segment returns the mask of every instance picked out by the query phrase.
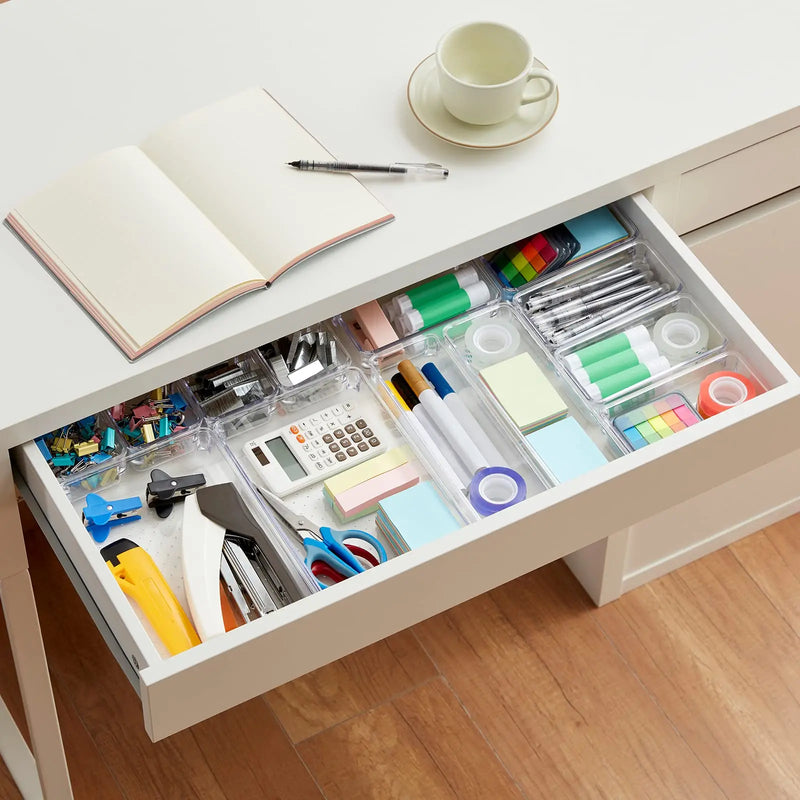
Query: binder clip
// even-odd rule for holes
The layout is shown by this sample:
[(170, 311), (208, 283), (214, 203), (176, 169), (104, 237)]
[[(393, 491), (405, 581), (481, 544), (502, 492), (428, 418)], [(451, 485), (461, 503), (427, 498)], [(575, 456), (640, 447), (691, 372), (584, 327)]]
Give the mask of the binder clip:
[(98, 494), (91, 493), (86, 495), (86, 505), (82, 511), (83, 522), (95, 541), (99, 543), (106, 540), (112, 527), (141, 519), (140, 515), (131, 515), (131, 512), (141, 508), (142, 504), (138, 497), (133, 497), (112, 501), (107, 501)]
[(151, 480), (146, 486), (146, 501), (149, 508), (153, 508), (160, 518), (167, 518), (170, 514), (175, 502), (182, 501), (188, 496), (195, 493), (199, 487), (205, 486), (206, 481), (203, 474), (195, 474), (177, 477), (173, 477), (161, 469), (153, 469), (150, 475)]

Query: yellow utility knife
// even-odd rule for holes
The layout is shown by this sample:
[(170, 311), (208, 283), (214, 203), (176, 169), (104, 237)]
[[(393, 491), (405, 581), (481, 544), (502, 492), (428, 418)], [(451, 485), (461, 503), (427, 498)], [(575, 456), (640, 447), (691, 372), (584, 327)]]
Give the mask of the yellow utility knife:
[(127, 539), (120, 539), (101, 549), (101, 555), (125, 594), (136, 601), (171, 654), (174, 655), (200, 643), (198, 634), (152, 558), (142, 547)]

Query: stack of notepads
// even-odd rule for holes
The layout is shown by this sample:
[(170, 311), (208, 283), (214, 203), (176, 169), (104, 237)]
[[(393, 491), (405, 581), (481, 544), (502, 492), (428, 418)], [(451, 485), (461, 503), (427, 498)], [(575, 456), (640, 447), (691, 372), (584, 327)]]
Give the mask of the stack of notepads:
[(481, 378), (521, 431), (526, 434), (565, 417), (568, 409), (564, 401), (528, 352), (524, 352), (480, 370)]
[(323, 495), (341, 523), (376, 511), (380, 500), (419, 483), (419, 473), (411, 461), (410, 453), (406, 447), (397, 447), (359, 464), (326, 480), (323, 486)]
[(406, 490), (395, 494), (380, 501), (376, 521), (378, 528), (385, 536), (397, 553), (404, 553), (460, 528), (461, 526), (449, 509), (438, 492), (430, 482), (422, 482)]

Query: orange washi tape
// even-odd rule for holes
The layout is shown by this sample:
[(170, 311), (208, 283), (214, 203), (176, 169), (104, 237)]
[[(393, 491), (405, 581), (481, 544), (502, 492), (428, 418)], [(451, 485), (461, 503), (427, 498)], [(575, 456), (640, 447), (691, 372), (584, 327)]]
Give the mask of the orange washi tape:
[(757, 395), (758, 391), (751, 381), (743, 375), (733, 372), (720, 371), (711, 374), (704, 379), (700, 386), (697, 409), (701, 417), (706, 418), (717, 414), (729, 408), (736, 406)]

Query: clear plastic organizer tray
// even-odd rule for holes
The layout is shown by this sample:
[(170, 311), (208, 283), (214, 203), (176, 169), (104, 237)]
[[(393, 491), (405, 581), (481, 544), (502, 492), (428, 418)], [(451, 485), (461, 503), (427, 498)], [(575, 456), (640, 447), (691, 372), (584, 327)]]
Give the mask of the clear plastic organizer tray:
[[(435, 488), (457, 527), (475, 518), (456, 498), (450, 497), (413, 442), (406, 439), (385, 403), (380, 400), (378, 388), (368, 380), (360, 369), (349, 367), (333, 374), (310, 390), (299, 389), (293, 394), (282, 395), (276, 403), (246, 411), (225, 423), (226, 445), (248, 480), (280, 497), (292, 510), (317, 524), (339, 530), (356, 529), (374, 536), (382, 543), (388, 558), (398, 552), (376, 523), (376, 501), (369, 492), (358, 498), (342, 494), (340, 486), (332, 494), (325, 491), (325, 482), (378, 457), (382, 459), (381, 477), (389, 468), (402, 470), (393, 474), (390, 495), (425, 482)], [(264, 511), (277, 519), (262, 497)], [(297, 541), (297, 552), (303, 549)], [(335, 507), (341, 501), (345, 507)]]
[[(437, 475), (447, 482), (450, 493), (469, 503), (482, 516), (492, 513), (475, 497), (478, 486), (475, 477), (482, 468), (504, 467), (516, 472), (524, 483), (524, 497), (531, 497), (545, 490), (552, 482), (526, 446), (518, 430), (508, 425), (482, 390), (469, 382), (458, 362), (460, 356), (447, 347), (440, 336), (421, 334), (406, 341), (401, 349), (388, 354), (376, 353), (373, 366), (374, 375), (389, 391), (387, 395), (395, 406), (395, 413), (411, 413), (428, 435), (421, 440), (420, 447), (430, 447), (431, 441), (441, 456), (432, 455), (439, 464)], [(406, 361), (416, 370), (415, 379), (422, 381), (418, 385), (430, 390), (450, 411), (463, 430), (457, 437), (448, 433), (437, 420), (434, 408), (410, 386)], [(476, 447), (477, 453), (464, 451), (464, 439)]]
[(717, 413), (723, 413), (726, 407), (737, 405), (764, 392), (768, 388), (737, 352), (725, 351), (679, 371), (606, 405), (605, 410), (615, 435), (626, 450), (635, 450), (673, 435)]
[[(444, 329), (444, 337), (473, 390), (485, 396), (504, 425), (523, 441), (551, 486), (620, 456), (624, 452), (608, 428), (607, 421), (584, 402), (571, 383), (565, 379), (550, 357), (535, 340), (525, 319), (512, 304), (504, 302), (493, 308), (471, 313), (453, 322)], [(522, 391), (523, 375), (531, 375), (530, 397)], [(566, 448), (574, 455), (565, 459), (561, 455)]]
[(308, 327), (274, 341), (259, 346), (255, 352), (281, 393), (324, 380), (341, 368), (349, 366), (351, 359), (330, 321), (325, 321)]
[[(179, 380), (142, 394), (111, 407), (108, 411), (129, 448), (134, 450), (148, 447), (157, 442), (168, 439), (199, 424), (203, 412), (195, 403), (194, 397), (184, 380)], [(147, 415), (144, 409), (149, 407), (151, 411)], [(139, 409), (141, 416), (137, 415)]]
[(601, 405), (655, 381), (670, 377), (685, 366), (719, 351), (726, 345), (726, 338), (689, 295), (677, 295), (659, 302), (574, 340), (570, 344), (555, 351), (554, 356), (559, 366), (587, 403)]
[(258, 351), (252, 350), (183, 378), (189, 389), (190, 398), (209, 420), (228, 417), (244, 408), (271, 398), (277, 393), (278, 387), (276, 380), (265, 364)]
[(51, 469), (61, 484), (78, 482), (88, 491), (101, 484), (115, 479), (117, 471), (123, 469), (127, 448), (123, 438), (114, 422), (105, 410), (36, 438), (36, 443)]
[(620, 248), (629, 244), (639, 234), (636, 227), (614, 204), (590, 212), (541, 232), (535, 232), (484, 256), (489, 271), (498, 285), (503, 299), (512, 300), (517, 294), (550, 277), (578, 268), (590, 259), (605, 258)]
[[(485, 286), (477, 293), (473, 287), (467, 290), (474, 295), (474, 309), (495, 303), (500, 298), (500, 290), (495, 278), (482, 259), (475, 259), (428, 279), (416, 283), (400, 291), (381, 297), (376, 301), (389, 321), (391, 329), (387, 332), (384, 321), (378, 332), (384, 336), (383, 344), (375, 344), (359, 323), (357, 310), (353, 309), (333, 318), (333, 323), (341, 330), (355, 356), (363, 363), (368, 363), (373, 352), (390, 353), (393, 345), (402, 346), (412, 337), (424, 331), (436, 332), (449, 320), (468, 309), (466, 296), (461, 293), (455, 301), (451, 291), (447, 302), (426, 313), (426, 318), (437, 320), (429, 323), (424, 317), (417, 320), (421, 327), (407, 334), (390, 318), (392, 303), (403, 302), (403, 309), (409, 304), (399, 299), (411, 291), (417, 290), (454, 273), (466, 270), (463, 274), (473, 276)], [(415, 300), (424, 310), (426, 302), (432, 303), (429, 293), (426, 300)], [(453, 290), (456, 284), (451, 282), (446, 286), (447, 290)], [(466, 286), (476, 286), (475, 282)]]
[[(185, 501), (175, 502), (168, 516), (162, 518), (155, 509), (148, 507), (146, 491), (154, 464), (174, 478), (202, 474), (206, 486), (231, 483), (281, 556), (284, 567), (290, 570), (303, 595), (312, 593), (317, 587), (293, 548), (287, 543), (264, 515), (252, 488), (232, 461), (217, 435), (205, 425), (176, 435), (157, 446), (163, 451), (151, 459), (128, 459), (127, 469), (118, 472), (114, 479), (94, 489), (106, 503), (137, 497), (142, 507), (131, 512), (142, 517), (137, 520), (111, 526), (102, 541), (96, 542), (98, 560), (102, 560), (101, 549), (123, 539), (129, 540), (143, 549), (153, 560), (184, 611), (192, 619), (184, 582), (183, 537), (195, 531), (183, 531)], [(166, 658), (170, 655), (168, 649), (138, 603), (132, 602), (132, 606), (159, 653)], [(80, 518), (87, 506), (86, 492), (80, 481), (63, 487)], [(202, 545), (198, 538), (195, 548), (200, 549)], [(86, 537), (94, 538), (87, 528)]]
[[(614, 320), (639, 308), (659, 302), (680, 292), (682, 285), (680, 280), (653, 249), (643, 240), (634, 240), (621, 246), (610, 253), (593, 257), (580, 264), (559, 270), (551, 275), (547, 274), (513, 297), (513, 302), (530, 321), (537, 338), (544, 347), (551, 351)], [(651, 284), (646, 293), (640, 290), (646, 284)]]

